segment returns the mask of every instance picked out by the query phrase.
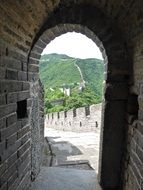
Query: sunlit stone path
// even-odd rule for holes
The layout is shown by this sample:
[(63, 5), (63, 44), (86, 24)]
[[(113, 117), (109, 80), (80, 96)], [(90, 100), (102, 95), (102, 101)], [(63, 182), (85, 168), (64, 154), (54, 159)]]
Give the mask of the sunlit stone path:
[(81, 133), (69, 132), (59, 131), (49, 128), (45, 129), (45, 130), (45, 137), (49, 144), (51, 150), (52, 156), (51, 163), (51, 167), (42, 167), (41, 171), (38, 177), (32, 186), (30, 190), (86, 190), (102, 190), (97, 181), (98, 165), (99, 143), (100, 131), (98, 128), (96, 132)]
[(94, 132), (79, 133), (73, 132), (68, 132), (55, 130), (50, 128), (46, 128), (45, 131), (45, 136), (47, 139), (51, 147), (52, 153), (53, 155), (52, 166), (66, 165), (74, 163), (82, 163), (84, 166), (84, 162), (90, 164), (91, 168), (95, 169), (96, 173), (98, 173), (98, 166), (99, 148), (99, 144), (100, 132), (99, 128)]

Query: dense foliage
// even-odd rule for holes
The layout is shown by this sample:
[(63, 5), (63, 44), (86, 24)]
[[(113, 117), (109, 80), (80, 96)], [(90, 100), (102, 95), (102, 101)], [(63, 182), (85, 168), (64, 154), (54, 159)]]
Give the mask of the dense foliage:
[[(102, 94), (103, 72), (103, 62), (102, 60), (94, 59), (78, 59), (69, 57), (66, 55), (51, 54), (47, 55), (43, 55), (41, 58), (40, 67), (40, 77), (45, 87), (45, 113), (52, 112), (57, 112), (65, 110), (66, 111), (72, 108), (76, 108), (93, 104), (100, 103), (102, 98)], [(75, 65), (75, 64), (78, 65), (82, 73), (85, 82), (85, 88), (84, 90), (79, 92), (79, 85), (81, 81), (81, 77), (79, 71)], [(71, 91), (71, 95), (69, 96), (65, 95), (60, 89), (63, 85), (64, 86), (70, 87)], [(52, 102), (53, 100), (57, 100), (62, 98), (63, 102), (64, 103), (57, 105), (53, 105)]]
[[(87, 87), (82, 91), (84, 92), (77, 93), (76, 89), (72, 89), (72, 91), (71, 96), (67, 96), (58, 89), (55, 89), (55, 91), (52, 91), (48, 89), (45, 90), (45, 113), (55, 112), (64, 111), (62, 110), (66, 111), (73, 108), (77, 108), (89, 105), (96, 104), (101, 102), (101, 97), (95, 94), (93, 90), (90, 89), (92, 88)], [(55, 100), (60, 98), (62, 98), (64, 101), (63, 105), (57, 105), (53, 106), (51, 103), (52, 100)]]

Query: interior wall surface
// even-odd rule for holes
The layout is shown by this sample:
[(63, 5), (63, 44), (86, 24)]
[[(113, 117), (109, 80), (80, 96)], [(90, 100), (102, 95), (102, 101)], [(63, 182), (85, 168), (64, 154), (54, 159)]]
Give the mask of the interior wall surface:
[[(120, 1), (104, 0), (100, 1), (96, 0), (71, 0), (67, 1), (63, 0), (52, 0), (48, 1), (36, 0), (31, 0), (13, 1), (8, 0), (0, 2), (0, 189), (27, 189), (31, 182), (37, 175), (40, 169), (41, 159), (40, 153), (42, 148), (43, 130), (43, 101), (43, 92), (39, 80), (39, 68), (38, 64), (41, 53), (44, 48), (51, 40), (60, 35), (69, 31), (74, 31), (82, 33), (91, 38), (98, 46), (103, 54), (105, 62), (105, 79), (106, 83), (104, 91), (105, 96), (104, 100), (103, 109), (100, 155), (99, 181), (103, 188), (132, 190), (141, 189), (143, 184), (143, 172), (142, 168), (143, 162), (143, 97), (143, 66), (142, 62), (143, 46), (143, 35), (142, 31), (143, 15), (142, 9), (143, 3), (141, 0), (118, 0)], [(36, 155), (36, 160), (33, 159), (33, 155)], [(20, 108), (24, 106), (24, 111)]]

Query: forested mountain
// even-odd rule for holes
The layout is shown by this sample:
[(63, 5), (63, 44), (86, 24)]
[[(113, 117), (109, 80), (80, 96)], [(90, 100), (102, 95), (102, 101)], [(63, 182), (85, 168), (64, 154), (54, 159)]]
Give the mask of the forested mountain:
[[(104, 65), (102, 60), (92, 58), (90, 59), (85, 59), (73, 58), (66, 55), (60, 54), (48, 54), (42, 56), (40, 62), (40, 77), (45, 88), (45, 98), (47, 107), (53, 111), (57, 111), (66, 110), (79, 107), (101, 102), (102, 92), (103, 79), (103, 75)], [(53, 100), (60, 99), (61, 97), (64, 101), (64, 104), (56, 107), (56, 108), (49, 103), (53, 101)], [(71, 92), (71, 96), (69, 97), (65, 96), (59, 89), (63, 87), (70, 88)], [(84, 90), (79, 93), (79, 89), (82, 83), (82, 86), (84, 83)], [(49, 112), (48, 109), (47, 112)]]

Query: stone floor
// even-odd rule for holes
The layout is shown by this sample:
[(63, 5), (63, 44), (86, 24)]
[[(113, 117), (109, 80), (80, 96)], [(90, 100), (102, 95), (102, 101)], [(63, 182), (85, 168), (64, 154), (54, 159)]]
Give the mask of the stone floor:
[(45, 136), (47, 139), (51, 148), (51, 149), (53, 156), (51, 165), (54, 166), (68, 165), (76, 163), (84, 164), (84, 162), (86, 163), (98, 173), (98, 167), (99, 147), (100, 131), (98, 128), (96, 132), (77, 133), (73, 132), (58, 131), (50, 128), (46, 128), (48, 129), (45, 129)]
[(98, 128), (96, 132), (80, 133), (70, 132), (58, 131), (53, 129), (47, 128), (49, 129), (45, 129), (45, 138), (47, 139), (52, 155), (51, 157), (47, 156), (47, 158), (50, 158), (49, 162), (52, 167), (42, 167), (41, 171), (38, 177), (32, 185), (31, 190), (101, 190), (100, 186), (99, 186), (97, 181), (98, 165), (99, 144), (100, 132)]
[(49, 167), (48, 169), (45, 167), (43, 167), (37, 179), (33, 184), (30, 190), (101, 190), (101, 189), (96, 181), (96, 175), (95, 171), (87, 170), (80, 170), (64, 168), (54, 167)]

